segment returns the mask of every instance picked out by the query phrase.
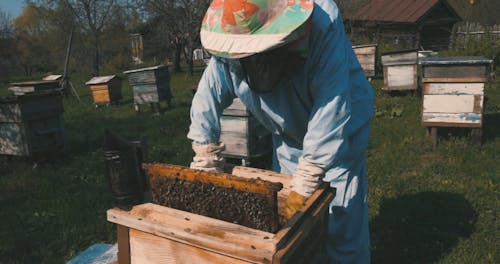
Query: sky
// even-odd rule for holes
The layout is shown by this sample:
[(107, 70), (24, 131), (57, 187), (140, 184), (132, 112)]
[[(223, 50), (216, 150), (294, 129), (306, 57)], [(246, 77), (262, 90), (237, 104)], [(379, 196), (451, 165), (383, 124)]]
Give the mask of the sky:
[(14, 18), (18, 16), (21, 13), (23, 5), (24, 0), (0, 0), (0, 10), (4, 12), (9, 13), (12, 18)]

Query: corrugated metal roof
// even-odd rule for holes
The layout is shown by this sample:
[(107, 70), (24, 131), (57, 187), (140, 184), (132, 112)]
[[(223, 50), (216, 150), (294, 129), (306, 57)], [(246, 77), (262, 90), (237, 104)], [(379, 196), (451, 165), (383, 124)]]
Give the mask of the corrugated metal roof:
[(354, 20), (377, 21), (397, 22), (406, 23), (415, 23), (428, 11), (441, 1), (439, 0), (371, 0), (368, 4), (359, 9), (352, 18)]

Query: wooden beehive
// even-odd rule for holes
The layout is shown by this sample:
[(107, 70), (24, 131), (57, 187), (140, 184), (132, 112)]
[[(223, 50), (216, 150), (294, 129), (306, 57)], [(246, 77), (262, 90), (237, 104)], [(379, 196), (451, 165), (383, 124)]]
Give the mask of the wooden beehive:
[(271, 152), (272, 150), (271, 134), (262, 126), (248, 110), (238, 97), (236, 98), (231, 105), (224, 110), (221, 119), (221, 134), (220, 139), (225, 145), (225, 149), (221, 154), (226, 157), (242, 159), (247, 161), (253, 158), (261, 156)]
[[(484, 97), (484, 90), (488, 75), (489, 69), (492, 61), (481, 57), (450, 57), (448, 58), (427, 58), (422, 61), (423, 75), (423, 99), (422, 122), (424, 126), (432, 128), (441, 127), (467, 127), (480, 129), (482, 126), (482, 117)], [(433, 131), (431, 135), (434, 141), (437, 140), (437, 131)]]
[(139, 105), (148, 103), (157, 104), (163, 101), (167, 101), (169, 104), (172, 97), (170, 86), (170, 78), (167, 65), (160, 65), (157, 66), (132, 70), (126, 71), (123, 73), (127, 74), (129, 82), (133, 90), (134, 104), (136, 108), (136, 111), (139, 111)]
[(403, 51), (398, 51), (383, 53), (381, 57), (381, 62), (383, 67), (384, 83), (382, 89), (387, 91), (402, 90), (416, 90), (418, 87), (417, 68), (418, 62), (418, 54), (417, 50), (401, 50)]
[(60, 82), (57, 80), (43, 80), (39, 81), (35, 81), (21, 82), (11, 83), (9, 88), (7, 89), (16, 95), (22, 95), (28, 93), (34, 93), (44, 91), (50, 91), (59, 90), (60, 88)]
[(85, 84), (89, 86), (92, 93), (93, 101), (96, 106), (104, 104), (107, 105), (117, 102), (122, 99), (121, 86), (121, 79), (114, 75), (107, 76), (100, 76), (94, 77), (89, 80)]
[(352, 47), (355, 54), (360, 64), (364, 71), (366, 77), (370, 80), (375, 76), (376, 54), (377, 49), (377, 45), (375, 44), (371, 44), (369, 45), (357, 45)]
[(48, 151), (56, 150), (64, 145), (63, 108), (61, 95), (59, 90), (53, 91), (48, 90), (34, 93), (28, 93), (21, 95), (12, 95), (0, 97), (0, 154), (20, 156), (30, 156)]
[[(334, 190), (321, 188), (316, 191), (307, 201), (302, 210), (286, 223), (275, 233), (263, 231), (220, 220), (150, 203), (138, 205), (127, 211), (115, 208), (108, 210), (107, 217), (109, 221), (117, 224), (118, 251), (118, 263), (125, 263), (313, 263), (315, 258), (322, 256), (327, 230), (327, 221), (329, 204), (334, 197)], [(283, 211), (286, 198), (290, 192), (291, 176), (264, 170), (242, 167), (235, 167), (232, 171), (233, 175), (254, 179), (259, 178), (263, 180), (283, 183), (283, 189), (278, 192), (278, 211)]]

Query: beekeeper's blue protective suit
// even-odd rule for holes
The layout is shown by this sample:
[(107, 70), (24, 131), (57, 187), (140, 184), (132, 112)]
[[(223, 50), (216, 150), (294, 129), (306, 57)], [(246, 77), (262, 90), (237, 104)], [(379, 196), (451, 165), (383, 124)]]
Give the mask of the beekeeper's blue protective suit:
[(326, 173), (323, 179), (336, 189), (336, 195), (330, 206), (327, 251), (331, 263), (369, 263), (369, 236), (367, 206), (367, 193), (365, 152), (368, 142), (370, 126), (370, 120), (373, 115), (373, 92), (345, 34), (344, 28), (337, 6), (330, 0), (315, 0), (307, 61), (297, 70), (292, 72), (271, 93), (256, 93), (250, 89), (246, 82), (239, 61), (213, 57), (203, 75), (192, 103), (191, 114), (192, 122), (188, 137), (196, 143), (203, 144), (218, 142), (220, 134), (219, 118), (224, 108), (230, 105), (235, 97), (239, 97), (249, 110), (273, 135), (273, 142), (275, 150), (274, 169), (280, 173), (293, 174), (300, 156), (325, 168)]

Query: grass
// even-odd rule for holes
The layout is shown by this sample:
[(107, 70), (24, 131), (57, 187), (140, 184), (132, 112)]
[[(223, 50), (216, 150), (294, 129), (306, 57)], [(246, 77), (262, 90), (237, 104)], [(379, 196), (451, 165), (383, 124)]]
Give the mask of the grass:
[[(388, 95), (380, 92), (381, 80), (374, 80), (373, 85), (376, 92), (376, 116), (373, 121), (371, 139), (367, 154), (372, 255), (373, 263), (500, 263), (500, 253), (498, 249), (500, 230), (498, 222), (500, 155), (500, 81), (491, 85), (486, 89), (487, 103), (484, 113), (484, 143), (480, 146), (472, 143), (466, 129), (449, 129), (440, 131), (440, 145), (434, 150), (425, 136), (427, 131), (420, 124), (421, 96), (406, 94)], [(133, 109), (131, 90), (126, 81), (123, 86), (124, 100), (122, 104), (94, 109), (89, 89), (83, 85), (85, 79), (76, 77), (72, 80), (82, 100), (81, 104), (73, 97), (65, 97), (64, 102), (65, 112), (66, 146), (62, 151), (37, 160), (29, 159), (0, 157), (0, 224), (0, 263), (59, 263), (67, 261), (94, 243), (114, 243), (116, 238), (114, 225), (106, 221), (106, 210), (112, 206), (112, 200), (104, 174), (102, 143), (105, 129), (110, 129), (131, 140), (145, 140), (149, 146), (149, 157), (152, 161), (188, 165), (193, 155), (186, 135), (188, 130), (191, 89), (200, 77), (199, 68), (193, 78), (183, 73), (172, 75), (171, 84), (175, 107), (160, 116), (154, 116), (147, 112), (136, 114)]]

